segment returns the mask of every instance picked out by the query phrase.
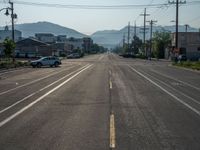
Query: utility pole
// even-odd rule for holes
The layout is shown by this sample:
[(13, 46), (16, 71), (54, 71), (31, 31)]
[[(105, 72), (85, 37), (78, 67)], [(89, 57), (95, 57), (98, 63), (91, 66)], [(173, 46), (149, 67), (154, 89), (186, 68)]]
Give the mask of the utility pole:
[(187, 24), (185, 24), (185, 32), (187, 33), (189, 25)]
[(125, 41), (125, 34), (124, 32), (123, 39), (123, 47), (124, 49)]
[(128, 43), (127, 41), (128, 45), (128, 50), (129, 52), (130, 44), (130, 21), (128, 24), (128, 38), (127, 36)]
[(144, 22), (143, 35), (143, 39), (145, 52), (145, 56), (147, 56), (146, 43), (146, 38), (145, 40), (146, 36), (145, 38), (146, 34), (146, 16), (150, 16), (151, 15), (146, 13), (146, 7), (144, 10), (144, 14), (140, 14), (140, 16), (144, 16)]
[(176, 4), (176, 34), (175, 38), (176, 36), (175, 42), (175, 46), (177, 50), (178, 48), (178, 32), (179, 18), (179, 4), (186, 4), (186, 0), (184, 1), (182, 1), (176, 0), (176, 2), (174, 1), (171, 2), (170, 0), (167, 2), (170, 4)]
[(136, 22), (135, 20), (134, 29), (134, 36), (138, 35), (137, 34), (137, 30), (136, 32), (137, 26), (136, 27)]
[(157, 22), (158, 21), (154, 21), (152, 20), (150, 21), (146, 21), (150, 23), (150, 48), (149, 57), (151, 61), (151, 57), (152, 47), (152, 36), (153, 28), (153, 24)]
[(12, 27), (12, 39), (15, 43), (14, 27), (14, 19), (17, 17), (14, 15), (14, 11), (13, 2), (9, 1), (10, 6), (11, 4), (10, 10), (11, 8), (11, 13)]

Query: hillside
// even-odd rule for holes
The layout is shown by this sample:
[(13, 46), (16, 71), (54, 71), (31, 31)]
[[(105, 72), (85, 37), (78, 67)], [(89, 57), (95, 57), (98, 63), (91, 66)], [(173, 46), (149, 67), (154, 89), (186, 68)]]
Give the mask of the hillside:
[[(88, 36), (86, 35), (85, 35), (75, 30), (65, 27), (55, 24), (48, 22), (38, 22), (36, 23), (16, 24), (15, 29), (22, 31), (22, 36), (25, 37), (34, 36), (36, 32), (37, 33), (51, 33), (55, 35), (67, 35), (67, 37), (71, 37), (80, 38)], [(124, 33), (127, 41), (127, 34), (128, 28), (127, 26), (119, 30), (108, 30), (98, 31), (94, 33), (90, 36), (94, 41), (94, 43), (96, 43), (100, 45), (108, 48), (112, 48), (122, 43)], [(175, 32), (175, 26), (154, 26), (153, 28), (153, 32), (160, 31)], [(143, 34), (140, 29), (144, 27), (137, 27), (136, 32), (137, 30), (137, 35), (139, 38), (143, 39)], [(198, 32), (198, 29), (192, 27), (188, 27), (188, 32)], [(132, 36), (133, 38), (134, 32), (134, 28), (135, 27), (131, 26), (130, 31), (130, 40)], [(179, 32), (184, 32), (185, 30), (185, 26), (183, 25), (179, 27)], [(149, 39), (150, 35), (150, 33), (148, 29), (146, 32), (146, 39)], [(147, 28), (151, 28), (148, 25)]]
[(36, 32), (37, 33), (51, 33), (55, 35), (67, 35), (67, 37), (71, 37), (80, 38), (87, 36), (88, 35), (85, 35), (75, 30), (68, 28), (55, 24), (48, 22), (36, 22), (38, 23), (33, 23), (17, 24), (15, 25), (15, 29), (16, 29), (22, 32), (22, 36), (25, 37), (34, 36)]
[[(103, 46), (105, 46), (111, 48), (115, 47), (117, 45), (122, 44), (123, 35), (125, 34), (126, 39), (127, 41), (127, 36), (128, 28), (127, 26), (119, 30), (110, 30), (98, 31), (91, 35), (91, 37), (94, 41), (95, 42)], [(171, 32), (175, 32), (175, 26), (156, 26), (154, 27), (153, 28), (153, 32), (160, 31), (165, 30), (163, 31)], [(137, 30), (137, 36), (142, 39), (143, 39), (143, 33), (142, 33), (140, 28), (143, 28), (141, 27), (137, 27), (136, 32)], [(188, 32), (198, 32), (198, 29), (190, 27), (188, 28)], [(134, 28), (132, 25), (130, 28), (130, 36), (133, 37), (134, 33)], [(185, 32), (185, 26), (179, 26), (179, 32)], [(148, 29), (146, 32), (146, 39), (149, 39), (150, 35), (150, 31)], [(147, 28), (150, 28), (148, 25)]]

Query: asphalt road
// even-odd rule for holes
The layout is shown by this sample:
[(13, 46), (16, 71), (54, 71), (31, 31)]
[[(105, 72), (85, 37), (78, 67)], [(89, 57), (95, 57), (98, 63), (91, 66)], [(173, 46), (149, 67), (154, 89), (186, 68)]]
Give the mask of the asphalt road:
[(133, 59), (126, 59), (113, 54), (102, 54), (100, 55), (93, 55), (78, 59), (63, 60), (62, 66), (55, 68), (23, 68), (6, 72), (0, 72), (0, 150), (111, 150), (180, 150), (200, 150), (200, 73), (173, 67), (169, 65), (171, 63), (164, 61), (153, 61)]

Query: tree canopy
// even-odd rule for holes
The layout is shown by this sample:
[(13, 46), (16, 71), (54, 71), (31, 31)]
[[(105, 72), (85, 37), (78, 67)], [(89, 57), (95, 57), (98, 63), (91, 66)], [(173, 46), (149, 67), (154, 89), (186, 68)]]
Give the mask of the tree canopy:
[(4, 48), (5, 46), (4, 52), (6, 57), (11, 57), (13, 53), (15, 48), (15, 43), (11, 40), (9, 39), (5, 39), (3, 43)]
[(171, 41), (170, 34), (171, 33), (167, 32), (161, 31), (163, 32), (156, 32), (154, 33), (153, 44), (153, 50), (154, 56), (156, 56), (158, 58), (164, 58), (165, 47), (166, 48), (167, 48)]

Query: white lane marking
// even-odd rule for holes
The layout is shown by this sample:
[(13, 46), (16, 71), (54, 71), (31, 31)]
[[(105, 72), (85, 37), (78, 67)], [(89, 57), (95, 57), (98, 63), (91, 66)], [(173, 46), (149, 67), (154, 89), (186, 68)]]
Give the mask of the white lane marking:
[(151, 70), (154, 72), (160, 75), (168, 78), (179, 82), (193, 88), (199, 91), (200, 91), (200, 88), (196, 87), (197, 86), (191, 85), (191, 84), (180, 80), (176, 78), (171, 77), (167, 75), (164, 75), (164, 74), (154, 70)]
[(77, 76), (84, 71), (91, 67), (93, 65), (90, 65), (88, 66), (75, 74), (60, 84), (45, 94), (34, 101), (23, 108), (15, 113), (4, 120), (0, 122), (0, 127), (1, 127), (6, 124), (12, 120), (16, 117), (18, 116), (25, 111), (30, 108), (37, 103), (52, 93), (61, 87), (65, 84), (67, 83)]
[(155, 82), (149, 78), (138, 71), (134, 68), (129, 65), (128, 65), (132, 70), (147, 80), (151, 83), (155, 85), (156, 86), (169, 95), (182, 104), (194, 112), (198, 115), (200, 116), (200, 112), (196, 109), (191, 106), (187, 103), (183, 101), (174, 95), (170, 92), (166, 90), (166, 89), (159, 85)]
[(160, 80), (153, 76), (146, 73), (147, 75), (161, 83), (170, 88), (184, 96), (191, 100), (199, 105), (200, 105), (200, 102), (193, 98), (179, 91), (175, 88)]
[(76, 66), (71, 66), (73, 67), (70, 67), (66, 69), (56, 72), (46, 76), (32, 81), (24, 84), (16, 87), (8, 90), (0, 93), (0, 95), (2, 95), (15, 90), (29, 85), (37, 82), (52, 76), (57, 74), (66, 70), (68, 70)]
[(115, 125), (114, 114), (111, 114), (110, 117), (110, 148), (115, 148), (116, 144), (116, 138), (115, 129)]
[(26, 69), (22, 68), (20, 69), (13, 69), (9, 71), (7, 71), (0, 73), (0, 75), (6, 74), (11, 72), (22, 71)]
[(29, 95), (22, 99), (11, 105), (0, 111), (0, 115), (1, 114), (6, 111), (10, 109), (20, 103), (31, 97), (37, 93), (33, 93)]
[(80, 70), (81, 70), (86, 67), (90, 65), (88, 64), (86, 65), (85, 66), (78, 69), (72, 72), (57, 80), (41, 89), (27, 96), (13, 104), (9, 106), (2, 110), (0, 110), (0, 114), (1, 114), (17, 105), (17, 104), (21, 103), (29, 98), (42, 91), (57, 83), (67, 77), (71, 75)]

